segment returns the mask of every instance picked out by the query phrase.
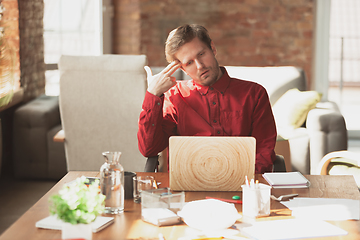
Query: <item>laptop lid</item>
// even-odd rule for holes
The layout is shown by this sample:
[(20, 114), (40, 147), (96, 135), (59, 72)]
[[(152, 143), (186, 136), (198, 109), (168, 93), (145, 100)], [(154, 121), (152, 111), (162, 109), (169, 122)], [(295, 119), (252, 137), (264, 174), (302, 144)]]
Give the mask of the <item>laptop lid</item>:
[(245, 175), (250, 179), (254, 178), (255, 166), (255, 161), (256, 141), (254, 137), (220, 137), (208, 136), (204, 137), (196, 136), (174, 136), (169, 138), (169, 182), (171, 190), (180, 191), (241, 191), (241, 187), (245, 182)]

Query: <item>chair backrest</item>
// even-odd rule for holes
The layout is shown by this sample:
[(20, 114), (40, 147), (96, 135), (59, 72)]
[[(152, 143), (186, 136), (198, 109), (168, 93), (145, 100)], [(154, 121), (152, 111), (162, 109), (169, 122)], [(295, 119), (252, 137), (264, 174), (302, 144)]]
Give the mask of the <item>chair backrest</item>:
[(65, 135), (65, 147), (68, 170), (83, 170), (98, 171), (104, 162), (102, 151), (122, 151), (120, 162), (126, 171), (143, 171), (146, 159), (139, 153), (137, 139), (138, 121), (146, 89), (146, 74), (144, 68), (147, 60), (145, 55), (103, 55), (101, 56), (62, 56), (59, 63), (59, 68), (61, 73), (60, 82), (60, 108), (62, 124)]

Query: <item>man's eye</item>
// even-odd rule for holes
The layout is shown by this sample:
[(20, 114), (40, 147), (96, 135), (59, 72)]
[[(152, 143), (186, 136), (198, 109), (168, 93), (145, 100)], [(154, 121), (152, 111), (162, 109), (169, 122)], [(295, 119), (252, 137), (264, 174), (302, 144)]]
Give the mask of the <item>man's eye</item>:
[(191, 65), (193, 61), (190, 61), (186, 63), (186, 67), (187, 66)]

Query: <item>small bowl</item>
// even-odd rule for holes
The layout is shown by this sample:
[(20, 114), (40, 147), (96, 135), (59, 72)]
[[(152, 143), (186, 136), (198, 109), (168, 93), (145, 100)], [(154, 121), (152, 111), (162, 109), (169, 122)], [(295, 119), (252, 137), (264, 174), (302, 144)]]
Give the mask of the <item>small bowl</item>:
[(203, 200), (193, 201), (188, 203), (177, 213), (183, 220), (187, 225), (193, 228), (204, 231), (209, 230), (213, 231), (222, 230), (231, 227), (235, 223), (237, 219), (242, 218), (233, 204), (214, 199), (205, 199)]

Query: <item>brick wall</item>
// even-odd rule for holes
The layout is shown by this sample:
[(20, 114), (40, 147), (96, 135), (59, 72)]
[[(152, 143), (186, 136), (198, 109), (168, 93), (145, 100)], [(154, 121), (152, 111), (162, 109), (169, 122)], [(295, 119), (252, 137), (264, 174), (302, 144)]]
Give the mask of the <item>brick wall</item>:
[[(164, 43), (169, 32), (176, 27), (185, 23), (196, 23), (204, 25), (208, 30), (218, 50), (217, 59), (221, 65), (266, 66), (293, 65), (304, 68), (309, 80), (311, 76), (315, 0), (155, 0), (113, 0), (115, 11), (113, 43), (114, 54), (147, 54), (150, 66), (161, 66), (166, 64), (164, 53)], [(8, 20), (12, 30), (10, 43), (19, 50), (20, 69), (17, 73), (20, 77), (21, 84), (25, 91), (25, 100), (31, 99), (45, 92), (45, 73), (43, 35), (43, 15), (44, 5), (43, 0), (2, 0), (7, 10)], [(16, 31), (17, 21), (19, 26), (20, 44)], [(17, 20), (17, 6), (20, 18)]]
[[(150, 65), (161, 66), (166, 64), (164, 53), (164, 43), (169, 32), (178, 26), (187, 23), (197, 23), (205, 26), (209, 31), (218, 51), (217, 58), (221, 65), (266, 66), (294, 65), (304, 68), (309, 81), (311, 77), (315, 0), (155, 0), (113, 0), (116, 6), (114, 31), (115, 35), (114, 48), (114, 53), (123, 54), (147, 54)], [(127, 18), (121, 17), (125, 10)], [(129, 6), (137, 5), (133, 8)]]
[(19, 16), (18, 11), (18, 5), (17, 0), (4, 0), (0, 1), (5, 9), (3, 15), (0, 26), (4, 27), (4, 36), (6, 43), (7, 47), (13, 55), (14, 69), (14, 80), (16, 85), (16, 89), (20, 88), (20, 71), (19, 48), (19, 35), (18, 20)]
[(20, 65), (21, 75), (20, 77), (21, 85), (24, 89), (24, 100), (27, 101), (45, 93), (45, 73), (44, 52), (43, 29), (43, 22), (44, 4), (43, 0), (18, 0), (19, 16), (20, 53)]
[(113, 1), (115, 12), (115, 16), (113, 24), (113, 46), (112, 48), (114, 53), (131, 54), (139, 54), (140, 52), (141, 39), (140, 30), (141, 23), (139, 5), (139, 0), (115, 0)]

